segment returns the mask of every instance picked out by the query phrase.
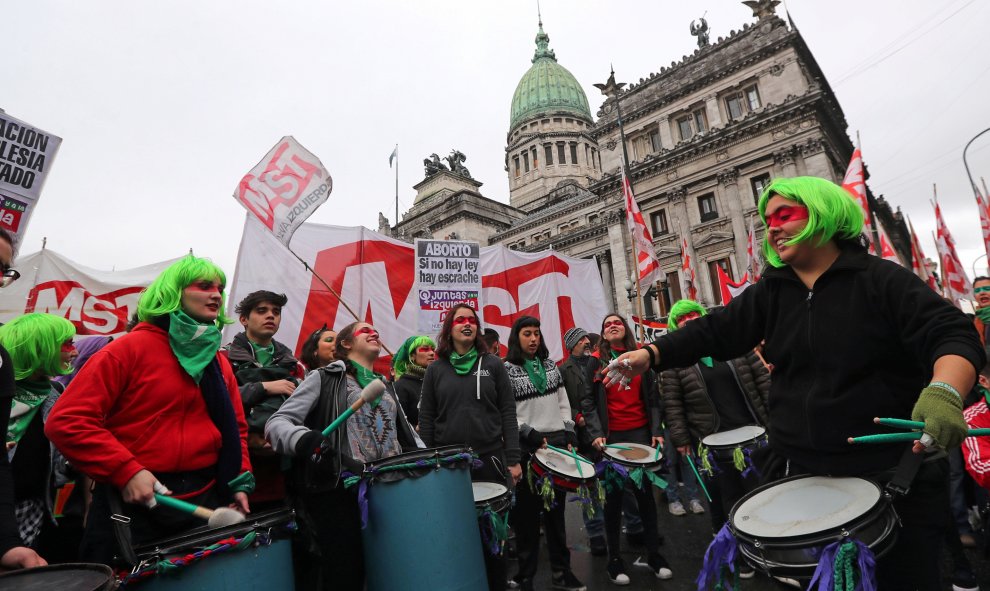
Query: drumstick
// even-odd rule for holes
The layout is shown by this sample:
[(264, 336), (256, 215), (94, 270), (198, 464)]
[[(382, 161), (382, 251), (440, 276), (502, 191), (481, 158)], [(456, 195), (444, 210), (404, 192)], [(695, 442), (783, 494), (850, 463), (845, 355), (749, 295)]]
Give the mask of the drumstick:
[(631, 447), (614, 444), (606, 444), (602, 447), (607, 448), (616, 449), (628, 451), (632, 449)]
[(658, 461), (661, 453), (662, 444), (658, 444), (656, 448), (656, 452), (654, 460), (654, 462)]
[(572, 457), (575, 461), (579, 475), (579, 476), (583, 478), (583, 472), (581, 464), (582, 460), (579, 455), (571, 451), (555, 447), (548, 444), (547, 448), (554, 451), (567, 456)]
[[(919, 432), (912, 432), (908, 433), (893, 433), (868, 435), (857, 437), (851, 437), (846, 440), (851, 444), (862, 443), (879, 443), (908, 442), (918, 440), (922, 437), (923, 433)], [(984, 428), (982, 429), (971, 429), (967, 431), (967, 437), (984, 436), (990, 435), (990, 428)]]
[(693, 459), (690, 454), (686, 454), (688, 455), (683, 456), (687, 461), (688, 464), (691, 468), (696, 477), (697, 481), (701, 487), (706, 497), (711, 504), (712, 499), (704, 483), (702, 478), (694, 464)]
[(919, 421), (913, 421), (891, 418), (874, 418), (874, 423), (881, 425), (905, 429), (921, 429), (924, 427), (924, 423)]
[(245, 516), (239, 512), (229, 508), (218, 508), (213, 510), (178, 499), (173, 497), (155, 493), (155, 500), (162, 505), (205, 520), (208, 522), (209, 527), (216, 528), (243, 522), (245, 520)]
[(379, 398), (385, 392), (385, 385), (380, 379), (375, 379), (362, 390), (358, 399), (348, 408), (344, 411), (328, 426), (324, 429), (322, 433), (325, 437), (328, 436), (366, 403), (371, 402)]

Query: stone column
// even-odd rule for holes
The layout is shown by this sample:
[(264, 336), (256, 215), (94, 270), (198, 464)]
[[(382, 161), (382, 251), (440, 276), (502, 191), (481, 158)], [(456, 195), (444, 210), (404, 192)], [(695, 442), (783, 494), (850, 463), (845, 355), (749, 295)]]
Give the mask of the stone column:
[(661, 148), (670, 150), (674, 146), (674, 142), (671, 131), (669, 118), (666, 114), (658, 120), (658, 127), (661, 143)]
[(717, 175), (724, 203), (731, 221), (734, 238), (733, 242), (734, 246), (737, 269), (745, 269), (746, 262), (747, 231), (738, 184), (738, 168), (728, 168), (718, 172)]
[(606, 305), (609, 306), (609, 310), (613, 310), (617, 309), (617, 304), (615, 290), (614, 280), (611, 267), (611, 259), (610, 252), (607, 250), (596, 255), (600, 270), (604, 292), (606, 297)]
[[(681, 185), (672, 189), (668, 192), (669, 202), (669, 210), (671, 229), (677, 236), (676, 248), (680, 249), (683, 245), (684, 238), (687, 238), (689, 245), (689, 252), (693, 252), (690, 249), (691, 240), (690, 233), (690, 224), (686, 202), (686, 190)], [(682, 261), (679, 257), (677, 266), (678, 276), (678, 290), (683, 284), (681, 276), (683, 272), (681, 268)], [(681, 291), (681, 298), (687, 298), (688, 294)], [(695, 288), (699, 287), (696, 281)]]
[(715, 94), (711, 94), (704, 97), (706, 113), (708, 120), (709, 128), (722, 127), (722, 122), (721, 115), (719, 110), (717, 98)]
[(841, 183), (841, 179), (834, 178), (833, 168), (830, 164), (824, 149), (824, 141), (820, 138), (813, 138), (808, 140), (800, 146), (800, 151), (803, 158), (807, 175), (820, 177), (835, 182)]
[(608, 233), (609, 243), (609, 252), (611, 260), (613, 274), (612, 279), (613, 283), (612, 289), (617, 311), (627, 317), (635, 313), (632, 304), (628, 299), (623, 283), (629, 278), (631, 273), (628, 262), (628, 257), (627, 232), (624, 224), (616, 212), (612, 212), (609, 217)]
[(796, 148), (792, 146), (773, 153), (774, 160), (780, 172), (779, 176), (786, 177), (793, 177), (798, 175), (797, 168), (795, 161), (795, 156), (797, 152)]

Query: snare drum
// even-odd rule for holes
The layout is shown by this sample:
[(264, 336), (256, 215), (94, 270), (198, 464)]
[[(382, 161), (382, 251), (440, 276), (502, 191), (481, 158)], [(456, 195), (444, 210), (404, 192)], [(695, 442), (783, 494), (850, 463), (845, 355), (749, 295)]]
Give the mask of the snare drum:
[(504, 544), (508, 537), (508, 513), (512, 503), (512, 494), (509, 488), (502, 483), (489, 481), (473, 481), (472, 486), (481, 537), (483, 546), (490, 555), (500, 555)]
[(14, 571), (0, 575), (0, 587), (6, 591), (32, 591), (41, 590), (76, 591), (109, 591), (115, 589), (117, 585), (112, 570), (106, 565), (99, 564), (69, 563)]
[(773, 575), (801, 578), (812, 578), (825, 546), (844, 539), (855, 539), (869, 547), (878, 558), (895, 545), (897, 518), (893, 508), (878, 484), (871, 481), (852, 477), (836, 478), (817, 476), (797, 476), (759, 487), (742, 498), (732, 509), (729, 519), (730, 529), (738, 542), (740, 553), (754, 566)]
[(605, 447), (603, 450), (604, 455), (611, 461), (629, 468), (641, 468), (654, 472), (658, 471), (662, 468), (664, 457), (662, 452), (658, 455), (656, 448), (641, 444), (624, 442), (616, 445), (631, 448), (627, 450), (611, 447)]
[(556, 451), (540, 447), (532, 456), (530, 465), (536, 475), (541, 478), (549, 476), (555, 488), (567, 491), (576, 491), (583, 485), (595, 480), (596, 476), (594, 463), (578, 455), (579, 460)]
[(295, 529), (294, 512), (288, 508), (250, 515), (245, 522), (211, 530), (204, 526), (179, 535), (137, 548), (136, 553), (141, 562), (141, 568), (121, 580), (122, 586), (147, 591), (215, 591), (222, 589), (269, 591), (276, 589), (295, 589), (290, 536)]
[(507, 512), (510, 508), (512, 495), (508, 487), (503, 483), (488, 481), (472, 481), (472, 488), (476, 511), (480, 514), (487, 510), (500, 514)]
[(715, 460), (722, 462), (732, 463), (737, 449), (744, 450), (751, 450), (767, 445), (767, 437), (765, 428), (757, 425), (748, 425), (735, 429), (711, 434), (702, 439), (702, 444), (711, 453)]
[(361, 535), (367, 562), (367, 587), (369, 591), (417, 591), (423, 589), (473, 590), (486, 588), (487, 582), (470, 474), (473, 458), (470, 447), (446, 446), (404, 453), (366, 465), (362, 487), (366, 487), (368, 518)]

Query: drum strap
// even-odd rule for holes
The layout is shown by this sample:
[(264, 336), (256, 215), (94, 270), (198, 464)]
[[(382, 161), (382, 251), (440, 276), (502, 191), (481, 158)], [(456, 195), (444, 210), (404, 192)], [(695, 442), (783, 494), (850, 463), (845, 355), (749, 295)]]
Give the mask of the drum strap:
[(907, 495), (910, 490), (912, 482), (925, 458), (925, 454), (917, 454), (912, 451), (912, 447), (907, 447), (902, 455), (891, 479), (884, 488), (894, 496), (898, 497)]
[(131, 566), (136, 566), (140, 562), (133, 548), (132, 537), (130, 527), (130, 519), (124, 511), (122, 499), (119, 492), (111, 486), (104, 487), (107, 496), (111, 519), (120, 557)]

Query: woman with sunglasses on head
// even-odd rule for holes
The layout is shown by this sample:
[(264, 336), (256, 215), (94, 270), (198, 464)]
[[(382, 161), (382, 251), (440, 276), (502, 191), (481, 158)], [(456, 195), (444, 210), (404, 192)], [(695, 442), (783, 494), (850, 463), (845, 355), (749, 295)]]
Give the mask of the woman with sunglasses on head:
[[(561, 375), (556, 365), (549, 357), (549, 351), (542, 337), (539, 320), (531, 316), (522, 316), (513, 324), (508, 341), (508, 351), (504, 362), (515, 399), (521, 446), (524, 452), (522, 465), (526, 468), (534, 451), (549, 445), (571, 449), (578, 444), (569, 402)], [(565, 522), (566, 492), (555, 489), (552, 507), (547, 511), (540, 495), (525, 484), (516, 489), (516, 504), (510, 512), (510, 520), (517, 537), (518, 572), (512, 580), (512, 587), (532, 591), (538, 563), (541, 519), (546, 537), (552, 573), (551, 587), (558, 590), (583, 591), (587, 588), (574, 575), (570, 567), (570, 554), (567, 548)]]
[[(419, 408), (419, 424), (420, 434), (427, 446), (470, 445), (484, 465), (472, 471), (472, 480), (505, 482), (513, 485), (521, 479), (518, 427), (516, 417), (516, 406), (504, 365), (496, 356), (489, 354), (482, 338), (477, 314), (467, 303), (457, 303), (446, 313), (438, 339), (436, 358), (425, 373)], [(489, 586), (492, 591), (501, 591), (505, 585), (505, 562), (502, 556), (493, 556), (486, 552), (485, 559)]]
[[(589, 381), (592, 385), (582, 402), (582, 409), (595, 449), (602, 450), (606, 444), (636, 443), (656, 448), (663, 445), (662, 426), (656, 375), (650, 370), (625, 385), (604, 383), (602, 370), (609, 361), (628, 351), (634, 351), (637, 347), (633, 334), (625, 320), (617, 314), (610, 314), (603, 319), (598, 349), (592, 354), (598, 361), (592, 365)], [(658, 579), (671, 579), (672, 572), (667, 561), (659, 551), (659, 539), (656, 508), (651, 484), (645, 478), (641, 486), (617, 487), (607, 493), (604, 511), (608, 554), (608, 574), (611, 581), (618, 585), (629, 585), (630, 581), (625, 563), (620, 555), (620, 531), (624, 489), (631, 489), (635, 496), (643, 525), (644, 542), (649, 568)]]
[(432, 364), (436, 358), (436, 343), (428, 336), (414, 336), (407, 339), (393, 357), (393, 369), (395, 380), (395, 391), (408, 420), (414, 427), (418, 425), (419, 405), (424, 376), (428, 366)]
[[(335, 361), (310, 373), (266, 424), (265, 435), (277, 453), (295, 458), (290, 482), (293, 486), (293, 504), (300, 518), (300, 533), (304, 546), (298, 554), (297, 581), (300, 588), (318, 590), (362, 590), (365, 571), (360, 530), (360, 518), (356, 493), (344, 489), (343, 472), (361, 475), (365, 464), (417, 449), (422, 444), (401, 409), (391, 383), (372, 369), (383, 347), (378, 331), (367, 322), (354, 322), (337, 332)], [(386, 382), (386, 390), (378, 400), (365, 404), (328, 437), (321, 432), (360, 397), (362, 390), (375, 380)]]
[(303, 344), (300, 353), (300, 360), (305, 366), (309, 373), (329, 364), (335, 360), (335, 354), (337, 333), (324, 324), (323, 326), (312, 333)]
[[(777, 178), (762, 192), (757, 209), (767, 228), (762, 251), (771, 266), (755, 284), (738, 295), (724, 308), (697, 319), (641, 349), (621, 356), (612, 365), (608, 379), (621, 383), (653, 366), (661, 369), (689, 366), (706, 355), (722, 361), (743, 355), (765, 338), (764, 356), (774, 367), (770, 389), (769, 473), (779, 464), (779, 473), (867, 477), (885, 486), (897, 471), (918, 469), (907, 494), (894, 493), (894, 506), (902, 524), (895, 547), (877, 561), (878, 589), (940, 589), (939, 555), (948, 518), (947, 462), (937, 448), (955, 449), (967, 434), (960, 394), (969, 393), (986, 356), (971, 321), (906, 268), (867, 253), (862, 237), (864, 213), (844, 189), (822, 178)], [(888, 430), (873, 423), (876, 416), (924, 422), (923, 436), (911, 446), (900, 444), (850, 445), (846, 438)]]

